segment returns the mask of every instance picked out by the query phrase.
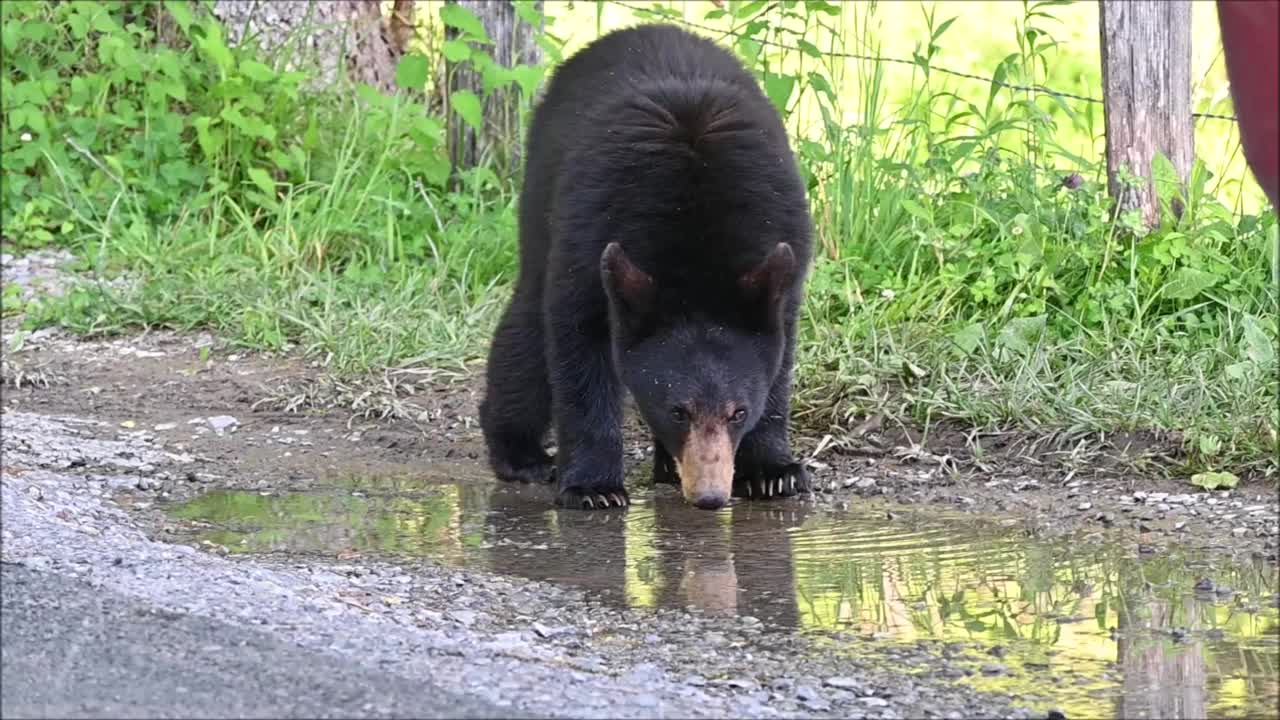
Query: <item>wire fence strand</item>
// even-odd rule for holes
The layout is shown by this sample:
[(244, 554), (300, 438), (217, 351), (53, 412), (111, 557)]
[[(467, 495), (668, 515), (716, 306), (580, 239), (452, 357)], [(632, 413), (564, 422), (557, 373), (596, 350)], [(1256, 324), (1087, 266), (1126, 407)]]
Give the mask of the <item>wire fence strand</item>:
[[(909, 59), (854, 53), (840, 51), (823, 53), (831, 57), (926, 67), (929, 71), (965, 79), (979, 81), (1012, 90), (1037, 93), (1094, 104), (1106, 105), (1103, 99), (1056, 90), (1039, 84), (1025, 85), (1007, 82), (990, 77), (950, 69)], [(713, 27), (680, 18), (673, 18), (648, 8), (619, 0), (614, 0), (613, 4), (636, 13), (656, 15), (691, 28), (725, 36), (744, 37), (740, 33)], [(1192, 112), (1193, 119), (1206, 119), (1236, 122), (1236, 116), (1215, 113)], [(763, 45), (794, 52), (803, 52), (802, 48), (771, 40), (751, 38)]]

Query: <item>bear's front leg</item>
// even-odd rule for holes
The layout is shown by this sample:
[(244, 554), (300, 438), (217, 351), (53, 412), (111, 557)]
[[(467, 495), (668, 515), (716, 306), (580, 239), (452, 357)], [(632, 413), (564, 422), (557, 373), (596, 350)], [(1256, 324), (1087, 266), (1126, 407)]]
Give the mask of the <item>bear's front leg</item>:
[(776, 497), (787, 497), (811, 491), (811, 478), (805, 466), (795, 460), (789, 446), (785, 415), (777, 416), (770, 415), (763, 418), (752, 431), (745, 436), (736, 454), (733, 492), (733, 496), (752, 499), (766, 499)]
[(621, 387), (611, 363), (607, 321), (594, 322), (582, 317), (583, 308), (573, 302), (568, 308), (554, 302), (549, 304), (549, 365), (557, 439), (557, 504), (567, 508), (594, 509), (629, 506), (629, 497), (624, 485)]

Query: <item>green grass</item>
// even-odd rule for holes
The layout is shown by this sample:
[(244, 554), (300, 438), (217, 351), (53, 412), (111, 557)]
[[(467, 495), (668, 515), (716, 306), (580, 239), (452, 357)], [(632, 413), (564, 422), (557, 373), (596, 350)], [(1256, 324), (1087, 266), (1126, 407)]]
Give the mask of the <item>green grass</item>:
[[(927, 432), (941, 423), (977, 430), (1021, 430), (1070, 436), (1140, 430), (1173, 430), (1186, 438), (1181, 470), (1219, 469), (1270, 474), (1277, 470), (1276, 293), (1280, 264), (1274, 211), (1252, 209), (1252, 183), (1214, 152), (1212, 168), (1199, 163), (1186, 191), (1156, 176), (1166, 206), (1177, 197), (1188, 210), (1149, 229), (1109, 211), (1093, 110), (880, 62), (837, 57), (843, 49), (875, 55), (887, 20), (864, 4), (829, 15), (816, 3), (791, 11), (738, 4), (758, 14), (735, 19), (685, 11), (683, 19), (734, 27), (746, 39), (735, 43), (787, 117), (810, 189), (821, 252), (808, 289), (797, 375), (797, 419), (808, 431), (842, 433), (873, 413)], [(5, 41), (3, 227), (7, 240), (23, 248), (57, 243), (75, 249), (91, 278), (135, 278), (129, 290), (91, 281), (65, 297), (28, 307), (27, 327), (55, 324), (90, 334), (140, 327), (209, 328), (250, 348), (300, 351), (347, 380), (406, 365), (475, 369), (514, 277), (517, 181), (480, 166), (448, 185), (441, 119), (415, 83), (394, 99), (365, 89), (312, 92), (254, 48), (227, 48), (207, 19), (189, 19), (190, 47), (158, 50), (136, 5), (5, 3)], [(1008, 34), (1021, 40), (1014, 54), (976, 55), (982, 71), (1025, 84), (1064, 84), (1090, 56), (1053, 44), (1052, 25), (1029, 6), (1014, 16)], [(917, 18), (928, 63), (948, 66), (945, 4)], [(811, 38), (819, 55), (775, 48)], [(98, 52), (68, 52), (78, 41)]]

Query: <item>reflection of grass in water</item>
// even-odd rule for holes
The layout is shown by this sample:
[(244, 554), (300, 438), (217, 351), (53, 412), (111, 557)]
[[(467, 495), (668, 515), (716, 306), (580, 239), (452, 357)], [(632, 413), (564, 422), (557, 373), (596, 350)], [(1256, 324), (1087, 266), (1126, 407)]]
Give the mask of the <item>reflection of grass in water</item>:
[(624, 547), (625, 551), (624, 592), (628, 605), (635, 607), (656, 607), (659, 597), (668, 580), (662, 576), (660, 554), (657, 544), (657, 529), (650, 514), (629, 512), (625, 517)]
[(286, 551), (332, 553), (347, 549), (417, 554), (461, 549), (461, 539), (457, 532), (458, 488), (443, 485), (434, 493), (413, 498), (375, 498), (333, 493), (294, 493), (283, 495), (264, 495), (248, 492), (216, 492), (199, 497), (174, 509), (172, 514), (183, 519), (203, 521), (214, 525), (216, 529), (201, 534), (201, 538), (227, 547), (234, 552)]
[[(1208, 571), (1191, 566), (1180, 556), (1137, 559), (1129, 547), (1083, 548), (980, 535), (967, 538), (940, 534), (934, 538), (890, 538), (849, 550), (860, 543), (800, 542), (794, 548), (795, 585), (801, 620), (806, 626), (879, 632), (904, 641), (925, 638), (959, 639), (1007, 647), (1010, 653), (1000, 661), (1015, 670), (1015, 675), (975, 676), (969, 682), (986, 690), (1026, 697), (1041, 691), (1024, 669), (1053, 666), (1074, 671), (1082, 684), (1053, 690), (1055, 704), (1071, 716), (1111, 715), (1111, 701), (1087, 692), (1110, 683), (1104, 672), (1138, 673), (1125, 665), (1110, 629), (1149, 625), (1146, 636), (1130, 643), (1134, 654), (1145, 642), (1172, 643), (1157, 631), (1171, 628), (1220, 629), (1227, 639), (1211, 647), (1179, 645), (1156, 657), (1160, 667), (1178, 663), (1187, 652), (1201, 653), (1217, 691), (1205, 708), (1216, 716), (1231, 715), (1227, 707), (1252, 707), (1276, 699), (1277, 612), (1265, 606), (1276, 586), (1276, 570), (1261, 563)], [(1207, 574), (1264, 606), (1258, 614), (1247, 613), (1233, 603), (1195, 601), (1190, 594), (1199, 575)], [(856, 526), (808, 527), (810, 538), (831, 535), (859, 539)]]

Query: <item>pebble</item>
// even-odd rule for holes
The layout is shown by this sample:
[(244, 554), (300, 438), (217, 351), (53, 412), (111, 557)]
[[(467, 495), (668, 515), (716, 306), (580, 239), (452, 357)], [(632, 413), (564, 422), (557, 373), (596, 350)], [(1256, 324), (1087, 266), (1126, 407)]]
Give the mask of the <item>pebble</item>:
[(475, 612), (463, 610), (453, 610), (448, 613), (449, 617), (454, 620), (465, 626), (470, 627), (476, 622), (477, 616)]
[(205, 418), (205, 423), (219, 435), (221, 435), (229, 430), (233, 430), (240, 424), (237, 418), (227, 415), (220, 415)]
[(852, 678), (840, 676), (827, 678), (824, 682), (824, 685), (834, 688), (848, 690), (854, 690), (861, 689), (862, 683)]

